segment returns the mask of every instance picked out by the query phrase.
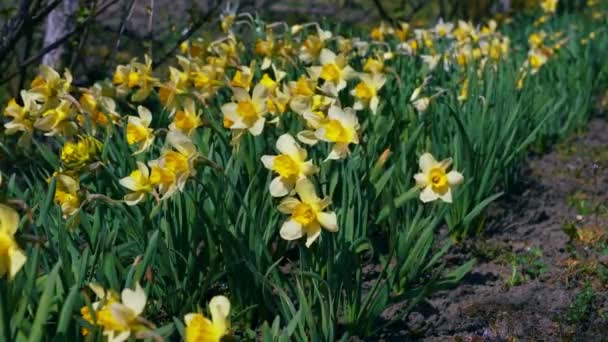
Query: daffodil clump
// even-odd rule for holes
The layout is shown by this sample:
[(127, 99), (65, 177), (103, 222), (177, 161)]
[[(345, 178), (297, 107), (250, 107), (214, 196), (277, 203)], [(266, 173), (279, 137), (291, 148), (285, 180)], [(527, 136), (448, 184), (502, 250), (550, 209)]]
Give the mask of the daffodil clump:
[(111, 77), (84, 88), (73, 85), (71, 72), (41, 66), (35, 79), (4, 107), (0, 141), (0, 275), (5, 282), (0, 290), (1, 323), (0, 340), (40, 339), (47, 336), (62, 340), (175, 340), (212, 342), (239, 339), (334, 341), (347, 335), (373, 338), (380, 315), (390, 305), (423, 298), (434, 290), (457, 284), (472, 266), (472, 261), (448, 270), (442, 261), (450, 245), (436, 240), (438, 228), (445, 226), (456, 242), (483, 228), (486, 207), (508, 189), (530, 145), (563, 136), (586, 123), (593, 85), (600, 84), (599, 57), (606, 44), (603, 13), (595, 2), (581, 16), (576, 29), (560, 16), (560, 2), (545, 0), (534, 3), (534, 17), (490, 18), (479, 22), (439, 19), (425, 26), (415, 22), (383, 22), (370, 29), (335, 29), (324, 23), (269, 23), (229, 5), (219, 17), (219, 26), (202, 37), (193, 36), (176, 46), (176, 57), (163, 64), (149, 55), (132, 57), (128, 63), (113, 67)]

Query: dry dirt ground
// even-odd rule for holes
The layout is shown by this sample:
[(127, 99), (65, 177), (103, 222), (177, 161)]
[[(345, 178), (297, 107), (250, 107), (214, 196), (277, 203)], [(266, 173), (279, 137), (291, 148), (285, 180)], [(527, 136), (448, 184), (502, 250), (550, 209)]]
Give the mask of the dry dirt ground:
[(517, 191), (500, 199), (492, 209), (491, 218), (483, 235), (457, 247), (450, 257), (455, 265), (476, 257), (478, 264), (457, 288), (435, 294), (377, 339), (389, 341), (608, 341), (608, 232), (608, 122), (599, 118), (591, 121), (586, 131), (573, 137), (542, 156), (532, 156)]

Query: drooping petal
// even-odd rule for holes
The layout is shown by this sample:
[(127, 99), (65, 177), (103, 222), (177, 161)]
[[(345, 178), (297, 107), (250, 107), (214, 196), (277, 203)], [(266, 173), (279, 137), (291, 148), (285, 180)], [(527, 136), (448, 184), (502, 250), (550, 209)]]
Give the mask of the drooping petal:
[(303, 143), (311, 146), (317, 144), (319, 139), (316, 136), (316, 135), (315, 131), (309, 130), (305, 130), (300, 132), (297, 134), (298, 141), (299, 140)]
[(294, 184), (287, 179), (285, 179), (279, 176), (274, 178), (271, 182), (269, 186), (269, 190), (271, 194), (271, 196), (276, 197), (282, 197), (287, 195), (293, 190)]
[(428, 186), (422, 190), (420, 194), (420, 200), (425, 203), (431, 202), (439, 198), (439, 195), (434, 192), (431, 187), (432, 186)]
[(261, 134), (264, 128), (265, 120), (263, 117), (260, 117), (254, 124), (254, 125), (249, 128), (249, 131), (252, 135), (256, 136)]
[(302, 229), (302, 225), (296, 221), (292, 219), (284, 222), (280, 230), (280, 236), (285, 240), (289, 241), (298, 239), (302, 237), (304, 233)]
[(322, 227), (331, 232), (335, 232), (338, 230), (337, 219), (335, 212), (321, 212), (317, 214), (317, 219), (321, 225)]
[(447, 203), (452, 203), (452, 189), (448, 187), (447, 191), (443, 194), (437, 196), (441, 199), (441, 200)]
[(9, 275), (12, 280), (21, 268), (22, 268), (26, 261), (26, 256), (23, 251), (17, 248), (11, 248), (9, 251), (10, 267), (10, 271)]
[(319, 224), (314, 225), (314, 224), (307, 228), (306, 235), (306, 242), (305, 244), (308, 249), (320, 235), (321, 231), (321, 228)]
[(147, 193), (143, 192), (135, 192), (125, 195), (123, 199), (125, 203), (129, 206), (134, 206), (136, 205), (145, 199)]
[(18, 213), (12, 208), (2, 204), (0, 204), (0, 230), (8, 235), (13, 236), (17, 230), (19, 219)]
[(330, 153), (326, 159), (327, 160), (338, 160), (346, 158), (349, 155), (350, 151), (347, 143), (338, 143), (334, 144)]

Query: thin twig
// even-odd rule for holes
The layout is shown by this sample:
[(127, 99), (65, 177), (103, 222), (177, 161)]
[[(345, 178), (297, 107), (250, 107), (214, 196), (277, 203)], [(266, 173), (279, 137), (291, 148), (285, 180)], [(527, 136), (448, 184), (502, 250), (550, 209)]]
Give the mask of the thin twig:
[[(43, 48), (38, 54), (34, 56), (29, 58), (19, 66), (19, 69), (26, 67), (35, 62), (41, 58), (47, 53), (57, 48), (62, 45), (62, 44), (84, 28), (84, 25), (80, 25), (74, 29), (63, 36), (53, 43)], [(99, 9), (96, 13), (90, 15), (94, 17), (98, 16), (104, 12), (111, 6), (121, 0), (112, 0)], [(0, 84), (4, 84), (16, 76), (20, 72), (14, 72), (0, 81)]]

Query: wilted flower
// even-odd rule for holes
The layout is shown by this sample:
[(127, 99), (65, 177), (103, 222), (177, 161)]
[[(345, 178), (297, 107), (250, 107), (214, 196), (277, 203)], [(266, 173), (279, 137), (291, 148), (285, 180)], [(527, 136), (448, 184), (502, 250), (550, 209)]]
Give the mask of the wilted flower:
[(414, 176), (417, 186), (422, 189), (420, 196), (420, 200), (425, 203), (440, 199), (445, 202), (452, 203), (452, 188), (462, 183), (464, 179), (462, 175), (458, 172), (453, 170), (449, 172), (446, 171), (452, 165), (452, 159), (446, 159), (438, 163), (430, 153), (424, 153), (420, 158), (419, 165), (422, 172), (418, 173)]

